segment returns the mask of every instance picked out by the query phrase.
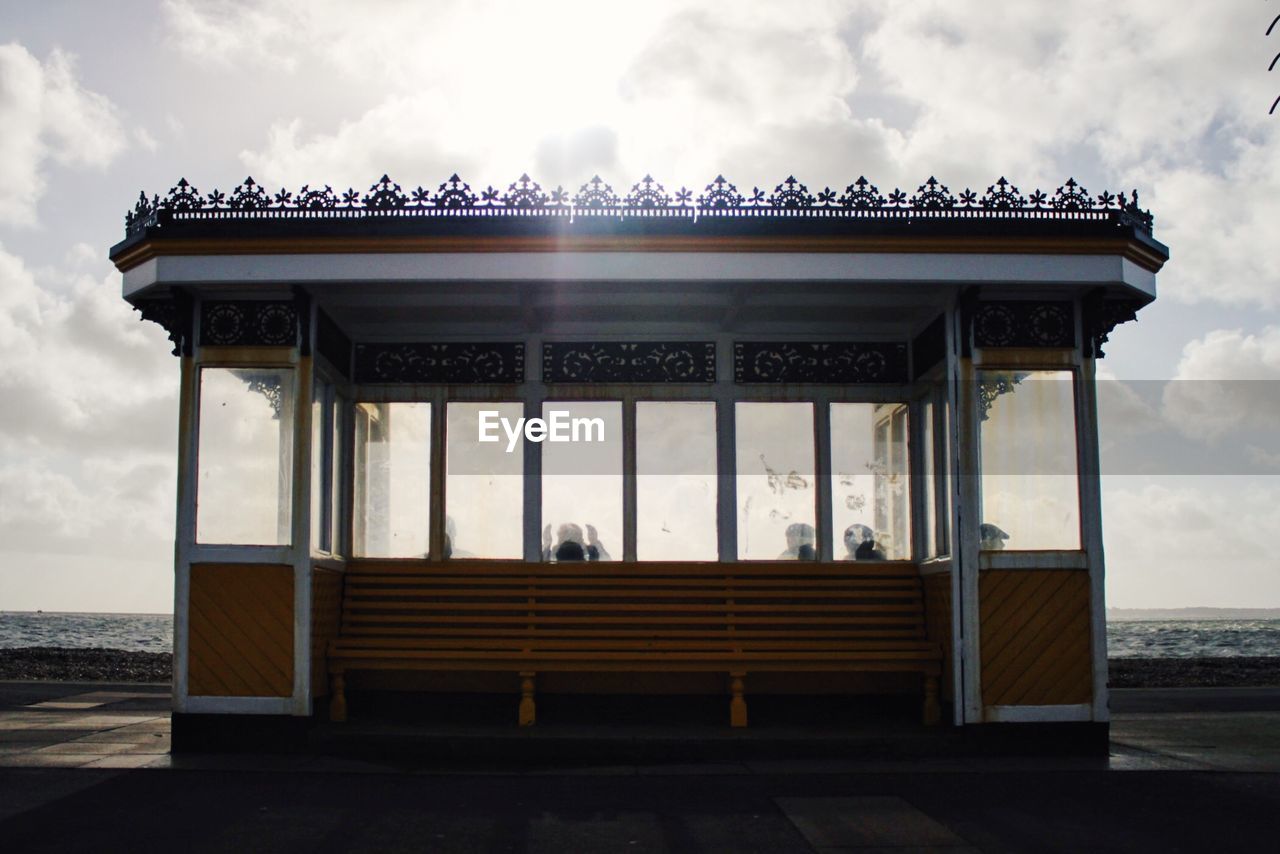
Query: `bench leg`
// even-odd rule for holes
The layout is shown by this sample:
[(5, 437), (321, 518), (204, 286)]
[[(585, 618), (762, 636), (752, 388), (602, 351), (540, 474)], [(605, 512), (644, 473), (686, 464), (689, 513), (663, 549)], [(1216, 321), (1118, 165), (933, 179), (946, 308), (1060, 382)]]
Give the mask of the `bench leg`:
[(521, 681), (521, 698), (518, 711), (518, 722), (521, 727), (533, 726), (536, 721), (536, 708), (534, 696), (535, 678), (535, 672), (522, 672), (519, 674)]
[(730, 705), (730, 723), (732, 728), (744, 728), (748, 726), (747, 708), (744, 696), (744, 684), (745, 672), (731, 672), (730, 677), (731, 700)]
[(347, 707), (345, 695), (345, 675), (342, 671), (331, 674), (331, 695), (329, 717), (332, 722), (347, 722)]
[(925, 675), (924, 683), (923, 723), (927, 726), (934, 726), (939, 724), (940, 720), (939, 689), (939, 677), (935, 675)]

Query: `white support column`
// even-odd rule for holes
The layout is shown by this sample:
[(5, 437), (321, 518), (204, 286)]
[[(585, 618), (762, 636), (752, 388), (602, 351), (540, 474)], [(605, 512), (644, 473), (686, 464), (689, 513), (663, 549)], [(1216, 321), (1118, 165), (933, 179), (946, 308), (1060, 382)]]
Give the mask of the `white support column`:
[(183, 356), (180, 363), (180, 381), (174, 570), (174, 638), (172, 695), (173, 711), (180, 713), (188, 711), (189, 602), (191, 552), (195, 544), (198, 419), (199, 370), (193, 357)]
[(297, 360), (293, 387), (294, 401), (293, 471), (291, 547), (294, 582), (294, 668), (293, 691), (290, 713), (296, 716), (308, 716), (311, 712), (311, 587), (312, 573), (310, 547), (311, 541), (311, 457), (317, 450), (311, 447), (312, 427), (313, 359), (308, 355)]
[(1103, 540), (1096, 378), (1096, 363), (1092, 357), (1082, 361), (1076, 388), (1077, 428), (1082, 546), (1085, 550), (1090, 578), (1090, 604), (1093, 700), (1092, 705), (1092, 720), (1101, 722), (1109, 720), (1108, 667), (1105, 601), (1105, 564)]
[(981, 509), (980, 482), (979, 414), (976, 385), (977, 379), (972, 358), (962, 358), (962, 336), (968, 334), (957, 311), (950, 329), (953, 338), (948, 356), (953, 418), (951, 431), (953, 484), (952, 504), (953, 612), (956, 628), (958, 688), (957, 699), (958, 723), (978, 723), (982, 721), (979, 592), (979, 565)]

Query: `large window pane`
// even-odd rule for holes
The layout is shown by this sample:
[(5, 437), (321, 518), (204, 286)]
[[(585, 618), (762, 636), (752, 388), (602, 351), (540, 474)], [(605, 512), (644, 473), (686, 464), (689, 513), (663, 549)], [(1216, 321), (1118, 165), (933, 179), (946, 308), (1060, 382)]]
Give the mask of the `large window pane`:
[(831, 405), (832, 479), (832, 530), (838, 538), (834, 545), (834, 556), (839, 560), (911, 559), (910, 481), (907, 451), (908, 407), (904, 404), (837, 403)]
[(982, 549), (1074, 550), (1080, 547), (1074, 390), (1071, 371), (980, 371), (978, 392), (981, 432)]
[(355, 441), (356, 453), (355, 470), (354, 546), (358, 554), (369, 557), (424, 557), (429, 550), (430, 464), (431, 406), (427, 403), (361, 403), (356, 406)]
[(735, 408), (738, 558), (742, 560), (811, 559), (816, 558), (815, 464), (813, 403), (768, 403), (738, 402)]
[(332, 406), (334, 391), (332, 384), (317, 375), (313, 385), (310, 452), (311, 470), (311, 546), (313, 551), (332, 552), (332, 508), (333, 484), (331, 479), (334, 448), (332, 441)]
[[(523, 556), (523, 472), (524, 444), (522, 439), (512, 442), (500, 425), (504, 421), (514, 429), (523, 414), (523, 403), (453, 403), (447, 405), (446, 531), (445, 556), (455, 558), (503, 558), (518, 559)], [(497, 441), (481, 441), (482, 415), (486, 438), (491, 437)]]
[(267, 545), (288, 545), (291, 541), (292, 459), (293, 437), (293, 375), (291, 369), (273, 368), (236, 369), (204, 368), (200, 370), (199, 429), (197, 502), (197, 541), (203, 543)]
[(567, 561), (621, 559), (623, 530), (622, 509), (622, 404), (616, 401), (574, 402), (556, 402), (543, 403), (542, 416), (549, 427), (558, 424), (566, 425), (565, 441), (553, 440), (554, 433), (542, 443), (542, 485), (543, 557), (548, 560)]
[(636, 426), (637, 556), (638, 560), (717, 560), (717, 489), (715, 404), (710, 402), (637, 402), (636, 407)]

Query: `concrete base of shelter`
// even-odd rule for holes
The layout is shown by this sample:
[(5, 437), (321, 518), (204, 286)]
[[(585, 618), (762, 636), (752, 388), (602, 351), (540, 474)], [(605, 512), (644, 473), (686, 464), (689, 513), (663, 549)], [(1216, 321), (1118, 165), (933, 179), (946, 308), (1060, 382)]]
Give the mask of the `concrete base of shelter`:
[(315, 719), (308, 717), (281, 715), (211, 714), (173, 713), (171, 735), (172, 753), (295, 753), (307, 751), (309, 747), (308, 736)]
[[(516, 726), (516, 697), (510, 694), (455, 694), (361, 690), (352, 696), (350, 722), (338, 724), (325, 721), (323, 701), (314, 717), (174, 714), (172, 750), (176, 753), (307, 753), (389, 761), (645, 763), (782, 759), (826, 759), (881, 760), (987, 756), (1107, 756), (1107, 723), (991, 724), (957, 728), (951, 726), (925, 727), (919, 723), (918, 698), (912, 695), (828, 696), (760, 695), (750, 698), (752, 722), (748, 729), (731, 729), (727, 719), (727, 698), (702, 695), (546, 695), (540, 698), (539, 724), (533, 727)], [(950, 720), (950, 708), (944, 708), (944, 721)]]

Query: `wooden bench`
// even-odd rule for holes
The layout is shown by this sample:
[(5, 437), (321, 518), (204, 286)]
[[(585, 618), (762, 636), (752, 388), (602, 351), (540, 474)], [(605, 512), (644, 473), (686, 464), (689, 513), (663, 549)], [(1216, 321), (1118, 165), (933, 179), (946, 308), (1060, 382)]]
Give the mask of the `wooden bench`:
[(534, 684), (537, 673), (573, 671), (610, 672), (719, 672), (729, 677), (731, 726), (747, 726), (744, 679), (751, 672), (797, 672), (877, 671), (919, 673), (923, 678), (923, 719), (928, 725), (938, 722), (939, 645), (926, 641), (921, 580), (914, 565), (895, 563), (559, 563), (360, 561), (351, 563), (345, 576), (340, 634), (328, 648), (332, 721), (346, 720), (345, 673), (350, 670), (508, 671), (521, 677), (520, 725), (535, 722)]

